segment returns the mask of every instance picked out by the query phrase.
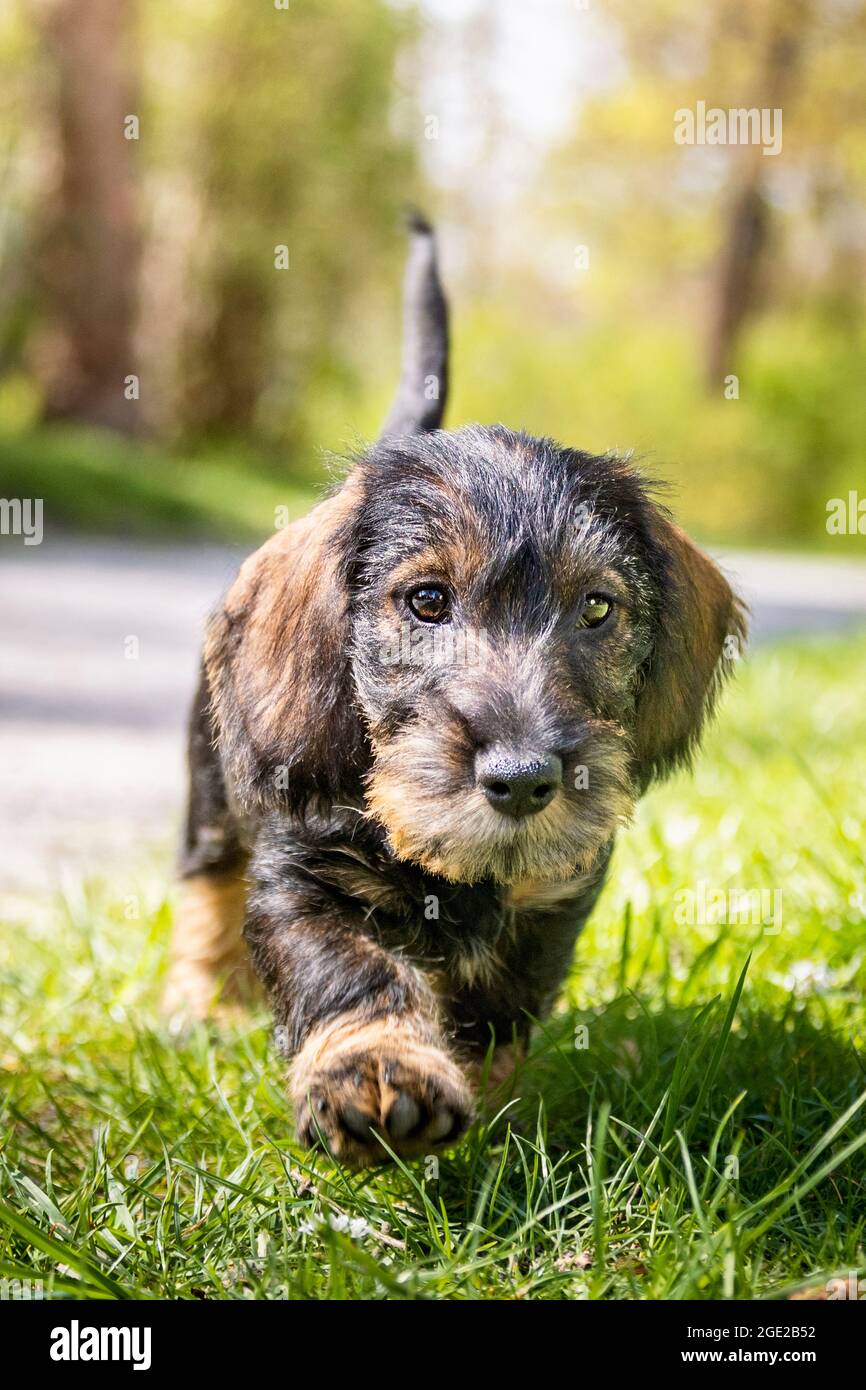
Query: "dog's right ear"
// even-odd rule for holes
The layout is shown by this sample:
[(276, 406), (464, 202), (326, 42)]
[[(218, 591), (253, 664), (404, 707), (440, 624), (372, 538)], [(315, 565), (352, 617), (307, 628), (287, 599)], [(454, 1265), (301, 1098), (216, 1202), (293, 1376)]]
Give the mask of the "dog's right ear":
[(357, 791), (368, 761), (365, 739), (353, 699), (342, 542), (358, 499), (357, 478), (351, 474), (338, 493), (319, 504), (310, 514), (277, 533), (246, 561), (220, 608), (208, 622), (204, 658), (219, 749), (232, 794), (245, 810), (285, 809), (301, 812), (312, 801), (328, 802)]

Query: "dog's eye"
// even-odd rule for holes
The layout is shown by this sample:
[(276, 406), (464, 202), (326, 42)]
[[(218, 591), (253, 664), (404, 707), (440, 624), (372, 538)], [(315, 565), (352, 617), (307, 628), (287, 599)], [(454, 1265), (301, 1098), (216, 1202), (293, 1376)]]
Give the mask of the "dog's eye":
[(407, 597), (407, 601), (412, 611), (420, 620), (430, 623), (436, 623), (444, 621), (449, 615), (449, 598), (447, 592), (443, 589), (434, 585), (425, 585), (411, 591)]
[(578, 626), (582, 628), (596, 628), (602, 625), (608, 618), (612, 610), (612, 603), (601, 594), (589, 594), (586, 599), (578, 621)]

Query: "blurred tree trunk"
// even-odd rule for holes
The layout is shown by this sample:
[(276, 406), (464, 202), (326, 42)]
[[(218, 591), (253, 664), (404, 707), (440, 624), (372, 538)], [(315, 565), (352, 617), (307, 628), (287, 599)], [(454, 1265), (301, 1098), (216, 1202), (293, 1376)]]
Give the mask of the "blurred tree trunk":
[(241, 434), (253, 430), (257, 404), (267, 382), (273, 307), (259, 268), (238, 263), (222, 266), (215, 274), (212, 292), (213, 314), (207, 330), (195, 346), (196, 369), (190, 373), (183, 403), (183, 422), (187, 429), (206, 436)]
[[(260, 142), (265, 148), (239, 159), (236, 152), (243, 139), (256, 140), (256, 134), (244, 128), (243, 103), (227, 103), (215, 94), (205, 119), (202, 140), (204, 218), (220, 235), (211, 246), (207, 310), (201, 322), (194, 324), (187, 345), (187, 367), (181, 405), (182, 424), (187, 431), (207, 438), (253, 433), (257, 407), (271, 372), (271, 344), (278, 274), (274, 268), (274, 250), (259, 230), (259, 223), (283, 198), (290, 202), (292, 181), (271, 164), (273, 141)], [(237, 8), (217, 50), (211, 56), (224, 91), (255, 90), (269, 64), (268, 41), (274, 33), (266, 16), (264, 32), (238, 33), (234, 26), (238, 23), (249, 31), (248, 22)]]
[(136, 143), (125, 136), (125, 118), (135, 113), (131, 49), (133, 0), (41, 0), (38, 11), (55, 78), (57, 138), (57, 178), (47, 211), (39, 268), (53, 342), (42, 363), (46, 416), (92, 423), (131, 433), (137, 424), (137, 399), (126, 399), (125, 379), (136, 372), (132, 339), (136, 307), (140, 246), (132, 156)]
[[(770, 230), (770, 209), (763, 192), (767, 160), (760, 145), (739, 146), (726, 219), (726, 228), (712, 295), (706, 358), (707, 389), (717, 391), (725, 375), (734, 371), (733, 361), (741, 329), (757, 302), (763, 261)], [(783, 109), (783, 140), (784, 136), (784, 97), (790, 93), (801, 45), (805, 5), (798, 0), (772, 0), (762, 60), (753, 106)]]
[(749, 148), (745, 170), (740, 170), (727, 214), (725, 237), (713, 291), (706, 369), (708, 390), (717, 391), (725, 375), (735, 370), (732, 364), (741, 328), (756, 303), (760, 267), (769, 229), (769, 212), (763, 196), (763, 174), (760, 149)]

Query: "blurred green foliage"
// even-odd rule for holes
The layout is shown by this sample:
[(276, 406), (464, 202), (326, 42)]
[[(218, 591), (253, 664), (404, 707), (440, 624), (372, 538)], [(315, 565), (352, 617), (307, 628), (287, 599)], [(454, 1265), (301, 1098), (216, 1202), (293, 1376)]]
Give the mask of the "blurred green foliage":
[[(46, 40), (46, 16), (74, 0), (45, 0), (37, 11), (16, 0), (0, 15), (0, 53), (10, 77), (0, 94), (0, 163), (6, 188), (0, 235), (0, 494), (44, 496), (47, 525), (251, 537), (265, 533), (289, 491), (300, 507), (328, 474), (327, 456), (375, 435), (395, 384), (399, 352), (400, 206), (418, 200), (439, 217), (444, 275), (453, 301), (453, 395), (446, 423), (499, 420), (588, 449), (633, 451), (650, 473), (671, 482), (670, 503), (698, 536), (727, 544), (824, 547), (864, 554), (866, 536), (826, 534), (827, 501), (866, 487), (864, 284), (866, 263), (866, 97), (859, 77), (866, 54), (866, 6), (859, 0), (757, 0), (746, 9), (718, 0), (700, 8), (675, 0), (641, 11), (617, 0), (601, 12), (556, 0), (534, 17), (515, 0), (479, 0), (467, 8), (364, 0), (336, 9), (319, 0), (292, 6), (117, 1), (130, 23), (124, 57), (142, 133), (129, 147), (140, 253), (133, 349), (142, 386), (137, 429), (147, 445), (44, 424), (64, 313), (46, 289), (63, 144), (58, 112), (61, 61)], [(700, 101), (725, 107), (780, 105), (785, 116), (782, 154), (765, 159), (748, 147), (682, 147), (673, 140), (674, 111)], [(572, 85), (548, 84), (544, 62), (570, 44), (576, 63)], [(530, 127), (534, 94), (557, 110), (545, 138), (515, 143)], [(749, 255), (736, 259), (744, 216), (755, 234)], [(540, 37), (534, 47), (507, 44), (524, 24)], [(424, 138), (432, 115), (442, 125), (438, 140)], [(289, 269), (274, 268), (279, 246), (288, 248)], [(725, 398), (726, 375), (736, 374), (738, 396)]]
[(866, 336), (812, 314), (768, 314), (752, 328), (743, 349), (739, 399), (705, 393), (700, 378), (701, 367), (688, 332), (675, 322), (637, 323), (626, 334), (619, 327), (597, 328), (576, 339), (567, 324), (538, 325), (530, 336), (518, 330), (496, 301), (475, 308), (458, 327), (452, 420), (495, 419), (593, 451), (632, 451), (645, 473), (666, 483), (666, 500), (686, 526), (708, 541), (771, 546), (802, 544), (852, 555), (866, 555), (866, 535), (829, 536), (825, 528), (827, 498), (845, 496), (858, 480), (866, 497), (863, 451), (866, 435)]
[[(145, 6), (117, 0), (126, 20), (117, 57), (139, 125), (138, 138), (106, 150), (131, 175), (139, 259), (117, 272), (135, 280), (138, 304), (131, 360), (109, 364), (120, 394), (129, 370), (140, 375), (139, 428), (161, 444), (218, 439), (289, 450), (291, 472), (315, 476), (316, 460), (307, 455), (322, 440), (331, 413), (343, 419), (369, 383), (366, 328), (384, 297), (389, 315), (398, 313), (402, 208), (416, 194), (415, 151), (391, 120), (397, 50), (411, 39), (415, 17), (380, 0), (360, 0), (341, 10), (317, 0), (287, 9), (200, 0), (179, 7), (157, 0)], [(79, 369), (67, 340), (78, 331), (53, 285), (56, 262), (90, 240), (94, 256), (111, 241), (111, 219), (122, 215), (111, 205), (84, 212), (63, 202), (63, 188), (94, 173), (75, 166), (88, 152), (70, 144), (68, 126), (101, 119), (90, 89), (70, 93), (70, 77), (49, 41), (52, 26), (74, 0), (49, 0), (37, 11), (18, 0), (0, 18), (0, 58), (12, 60), (11, 80), (0, 100), (0, 166), (6, 175), (7, 207), (0, 228), (0, 427), (7, 434), (39, 425), (54, 376)], [(76, 0), (83, 12), (98, 12), (105, 0)], [(284, 247), (288, 266), (277, 268)]]
[(277, 518), (301, 516), (317, 498), (317, 489), (275, 467), (270, 455), (241, 445), (215, 443), (168, 451), (150, 444), (83, 427), (59, 426), (0, 438), (0, 472), (4, 496), (40, 496), (46, 501), (45, 524), (49, 535), (68, 530), (149, 540), (208, 539), (255, 544), (274, 528)]

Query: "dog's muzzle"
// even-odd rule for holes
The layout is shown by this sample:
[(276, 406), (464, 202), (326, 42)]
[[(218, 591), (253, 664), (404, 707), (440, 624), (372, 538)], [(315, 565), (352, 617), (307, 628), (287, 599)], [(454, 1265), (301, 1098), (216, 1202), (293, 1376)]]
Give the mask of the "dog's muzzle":
[(488, 801), (497, 811), (514, 818), (520, 818), (538, 813), (550, 804), (562, 783), (562, 760), (555, 754), (517, 753), (499, 745), (479, 751), (476, 756), (475, 765), (476, 783)]

